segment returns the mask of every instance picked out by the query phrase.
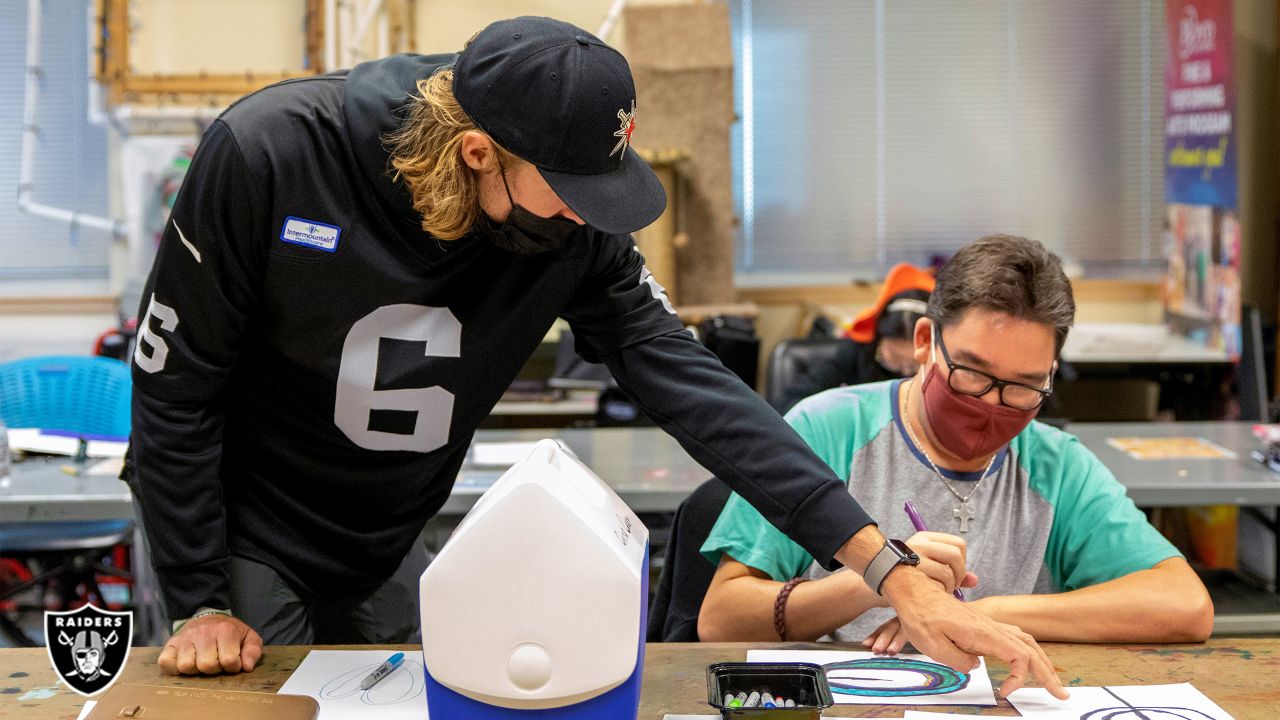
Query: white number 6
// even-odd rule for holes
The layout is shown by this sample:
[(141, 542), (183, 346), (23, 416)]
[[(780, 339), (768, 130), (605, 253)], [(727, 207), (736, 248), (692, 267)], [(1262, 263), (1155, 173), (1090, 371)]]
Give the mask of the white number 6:
[[(171, 332), (176, 329), (179, 323), (178, 317), (174, 309), (158, 302), (152, 293), (147, 310), (139, 324), (134, 354), (134, 361), (137, 366), (148, 373), (155, 373), (163, 370), (169, 350), (168, 344), (151, 329), (152, 317), (160, 319), (160, 329)], [(151, 354), (144, 353), (144, 345), (150, 346)]]
[[(429, 452), (444, 446), (448, 440), (455, 396), (440, 386), (385, 390), (375, 390), (379, 342), (383, 337), (426, 343), (425, 357), (459, 357), (462, 325), (449, 309), (409, 304), (396, 304), (381, 307), (355, 323), (346, 336), (339, 368), (334, 416), (335, 423), (353, 443), (368, 450)], [(368, 429), (373, 410), (415, 411), (416, 415), (413, 434), (401, 434)]]

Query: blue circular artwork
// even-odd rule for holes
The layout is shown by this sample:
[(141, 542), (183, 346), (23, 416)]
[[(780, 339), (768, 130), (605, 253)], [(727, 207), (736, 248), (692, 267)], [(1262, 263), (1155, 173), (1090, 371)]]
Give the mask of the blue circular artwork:
[[(832, 692), (841, 695), (876, 697), (906, 697), (952, 693), (967, 687), (969, 676), (942, 664), (901, 658), (877, 657), (830, 663), (823, 666)], [(876, 676), (858, 676), (848, 671), (877, 671)]]

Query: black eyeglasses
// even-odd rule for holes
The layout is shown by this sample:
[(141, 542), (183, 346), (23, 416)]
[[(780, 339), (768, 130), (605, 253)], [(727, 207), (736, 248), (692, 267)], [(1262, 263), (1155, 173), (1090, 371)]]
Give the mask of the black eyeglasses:
[(953, 390), (962, 394), (979, 397), (991, 391), (992, 388), (998, 388), (1001, 404), (1020, 410), (1032, 410), (1040, 407), (1052, 392), (1052, 373), (1049, 374), (1049, 388), (1040, 388), (1022, 383), (1002, 380), (983, 371), (954, 363), (951, 358), (943, 340), (940, 326), (934, 324), (934, 336), (949, 370), (948, 383)]

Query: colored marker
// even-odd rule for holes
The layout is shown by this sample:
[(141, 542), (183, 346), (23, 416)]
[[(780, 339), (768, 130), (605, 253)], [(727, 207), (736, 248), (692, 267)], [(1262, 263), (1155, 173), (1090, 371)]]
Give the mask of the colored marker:
[(755, 707), (759, 705), (761, 694), (757, 691), (752, 691), (746, 700), (744, 707)]
[(763, 707), (774, 707), (774, 697), (767, 691), (762, 694), (761, 699), (761, 703)]
[(784, 704), (784, 707), (796, 707), (796, 703), (795, 700), (791, 699), (787, 699)]
[(730, 705), (730, 707), (742, 707), (747, 699), (747, 693), (744, 691), (735, 696)]
[(402, 664), (404, 659), (404, 653), (398, 652), (393, 655), (365, 678), (360, 684), (360, 690), (367, 690), (379, 682)]
[(730, 707), (734, 697), (733, 693), (726, 693), (723, 703), (723, 707)]
[[(927, 531), (927, 527), (923, 520), (910, 500), (904, 503), (904, 508), (915, 530), (919, 532)], [(957, 588), (953, 592), (954, 597), (962, 601), (966, 599), (961, 589)]]

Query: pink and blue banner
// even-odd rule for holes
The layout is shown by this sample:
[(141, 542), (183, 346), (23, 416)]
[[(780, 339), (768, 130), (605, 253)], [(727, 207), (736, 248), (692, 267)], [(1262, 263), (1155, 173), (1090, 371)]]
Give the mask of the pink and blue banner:
[(1165, 121), (1166, 270), (1165, 295), (1166, 317), (1174, 330), (1237, 357), (1240, 350), (1240, 279), (1241, 228), (1237, 212), (1237, 180), (1232, 0), (1166, 0)]
[(1228, 209), (1236, 208), (1237, 176), (1234, 123), (1234, 104), (1232, 0), (1166, 0), (1167, 42), (1165, 69), (1165, 166), (1167, 202), (1211, 206)]

